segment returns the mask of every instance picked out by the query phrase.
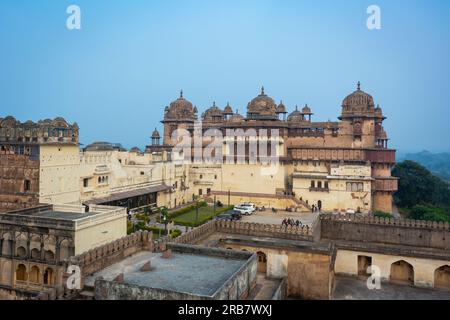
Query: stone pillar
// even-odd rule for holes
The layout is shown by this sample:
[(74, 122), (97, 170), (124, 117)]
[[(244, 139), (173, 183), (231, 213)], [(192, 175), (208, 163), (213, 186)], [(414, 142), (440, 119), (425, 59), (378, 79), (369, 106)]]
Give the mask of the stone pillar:
[(27, 243), (27, 249), (26, 247), (27, 253), (26, 255), (28, 260), (29, 259), (31, 258), (30, 245), (30, 240), (28, 236)]
[(11, 258), (13, 259), (15, 257), (16, 253), (16, 242), (15, 237), (13, 240), (9, 240), (7, 241), (11, 241)]
[(60, 262), (60, 246), (59, 241), (57, 241), (55, 253), (55, 262), (58, 263)]
[(41, 237), (41, 244), (40, 248), (41, 248), (40, 254), (40, 258), (43, 262), (45, 259), (45, 252), (44, 245), (45, 247), (43, 237)]

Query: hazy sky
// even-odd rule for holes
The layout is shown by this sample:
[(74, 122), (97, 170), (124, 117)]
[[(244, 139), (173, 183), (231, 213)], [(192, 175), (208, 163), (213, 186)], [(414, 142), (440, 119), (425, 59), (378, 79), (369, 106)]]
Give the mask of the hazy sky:
[[(127, 147), (149, 145), (151, 131), (160, 124), (165, 106), (178, 97), (180, 89), (184, 89), (185, 97), (197, 105), (201, 113), (215, 101), (221, 108), (229, 101), (233, 108), (245, 113), (247, 103), (259, 93), (261, 85), (265, 85), (266, 93), (279, 102), (281, 98), (290, 111), (307, 103), (313, 110), (316, 121), (337, 120), (343, 97), (355, 90), (357, 81), (362, 81), (362, 89), (374, 96), (388, 118), (384, 125), (392, 141), (390, 145), (404, 151), (423, 150), (450, 151), (450, 60), (450, 1), (380, 1), (220, 0), (57, 0), (0, 0), (0, 118), (10, 114), (22, 121), (64, 116), (69, 122), (79, 122), (82, 143), (87, 144), (96, 141), (121, 142)], [(370, 31), (366, 28), (367, 6), (375, 4), (381, 8), (382, 29)], [(67, 7), (76, 3), (81, 9), (82, 30), (66, 29)]]

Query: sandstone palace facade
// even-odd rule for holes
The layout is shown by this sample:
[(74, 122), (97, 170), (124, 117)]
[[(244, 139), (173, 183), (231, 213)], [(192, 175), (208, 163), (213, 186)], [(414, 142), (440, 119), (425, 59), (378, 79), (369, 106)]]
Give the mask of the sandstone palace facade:
[[(146, 152), (151, 153), (172, 150), (180, 141), (174, 133), (180, 129), (193, 134), (200, 121), (203, 133), (216, 129), (225, 137), (221, 148), (223, 157), (228, 161), (191, 163), (189, 174), (192, 191), (201, 196), (214, 197), (225, 203), (235, 204), (241, 201), (249, 201), (270, 207), (310, 210), (314, 206), (324, 212), (345, 212), (352, 211), (366, 213), (377, 211), (392, 212), (392, 195), (397, 189), (397, 179), (391, 176), (391, 170), (396, 163), (395, 150), (388, 148), (388, 137), (383, 127), (384, 116), (381, 108), (375, 105), (373, 97), (362, 91), (359, 82), (357, 89), (343, 100), (341, 114), (338, 121), (318, 122), (313, 121), (313, 112), (307, 105), (288, 114), (287, 109), (282, 102), (278, 104), (262, 90), (260, 94), (248, 103), (246, 115), (241, 115), (228, 104), (223, 110), (214, 104), (199, 117), (197, 107), (183, 97), (183, 93), (165, 109), (163, 124), (164, 124), (163, 145), (159, 145), (160, 134), (155, 130), (152, 137), (152, 145), (147, 147)], [(245, 134), (253, 129), (257, 134), (256, 138), (258, 147), (267, 142), (267, 159), (277, 159), (277, 170), (268, 169), (268, 161), (252, 161), (250, 146), (254, 138)], [(238, 141), (243, 141), (245, 146), (244, 157), (237, 152)], [(243, 130), (244, 136), (229, 137), (230, 130)], [(205, 152), (209, 141), (204, 138), (201, 144)], [(267, 129), (268, 134), (263, 137), (258, 133), (263, 129)], [(275, 129), (278, 136), (270, 136)], [(184, 185), (183, 180), (173, 186)], [(275, 141), (276, 148), (268, 146)], [(231, 154), (233, 160), (229, 161)]]

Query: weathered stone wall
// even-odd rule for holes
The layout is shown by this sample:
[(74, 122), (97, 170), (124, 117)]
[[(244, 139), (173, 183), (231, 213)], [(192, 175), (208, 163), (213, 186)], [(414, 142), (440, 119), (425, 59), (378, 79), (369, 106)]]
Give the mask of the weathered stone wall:
[[(27, 155), (22, 155), (0, 154), (0, 212), (4, 212), (17, 209), (28, 208), (35, 206), (39, 204), (39, 160), (33, 160)], [(25, 180), (29, 181), (30, 190), (25, 190)]]
[(321, 215), (321, 235), (322, 239), (335, 240), (341, 240), (354, 242), (377, 243), (423, 247), (441, 249), (450, 249), (450, 227), (448, 223), (411, 220), (378, 218), (370, 217), (360, 217), (353, 215)]
[(152, 234), (146, 231), (140, 231), (127, 236), (105, 245), (91, 250), (75, 257), (71, 257), (67, 263), (67, 267), (70, 265), (76, 265), (80, 267), (83, 276), (89, 275), (103, 269), (128, 257), (142, 250), (151, 250), (149, 251), (165, 249), (165, 241), (153, 241)]

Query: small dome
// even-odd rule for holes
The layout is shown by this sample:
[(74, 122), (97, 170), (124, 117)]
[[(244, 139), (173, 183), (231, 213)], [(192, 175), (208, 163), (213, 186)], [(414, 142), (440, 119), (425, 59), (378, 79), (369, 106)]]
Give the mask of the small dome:
[(232, 107), (231, 107), (229, 103), (227, 103), (226, 108), (225, 106), (223, 114), (226, 115), (232, 115), (233, 113)]
[(287, 113), (286, 110), (286, 108), (282, 101), (281, 101), (276, 110), (277, 115), (278, 114)]
[(311, 110), (308, 106), (307, 104), (303, 107), (302, 112), (303, 114), (308, 115), (312, 115), (312, 111)]
[(232, 122), (240, 122), (244, 121), (244, 117), (237, 112), (239, 111), (236, 111), (236, 113), (232, 115), (229, 121)]
[(287, 121), (292, 122), (299, 122), (304, 121), (304, 117), (302, 113), (298, 110), (298, 106), (296, 106), (296, 110), (290, 114), (289, 115), (287, 119)]
[(206, 121), (222, 121), (223, 119), (223, 112), (220, 108), (216, 106), (215, 102), (214, 101), (212, 108), (211, 106), (208, 110), (207, 109), (203, 115), (203, 120)]
[(154, 138), (160, 138), (160, 134), (158, 130), (157, 129), (156, 127), (155, 130), (153, 132), (151, 137)]

